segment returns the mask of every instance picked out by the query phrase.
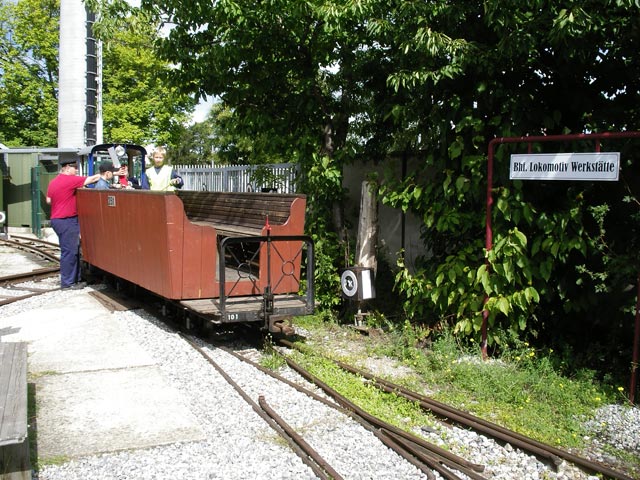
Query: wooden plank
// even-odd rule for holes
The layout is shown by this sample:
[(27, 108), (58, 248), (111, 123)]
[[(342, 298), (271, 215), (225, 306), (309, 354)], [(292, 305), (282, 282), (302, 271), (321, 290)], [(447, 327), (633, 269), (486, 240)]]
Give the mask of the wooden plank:
[(241, 199), (245, 200), (258, 199), (267, 199), (270, 201), (290, 201), (296, 198), (305, 198), (305, 195), (301, 194), (273, 193), (241, 192), (208, 192), (200, 191), (180, 190), (175, 193), (182, 198), (188, 198), (194, 201), (206, 202), (217, 201), (223, 202), (229, 199)]
[[(225, 230), (225, 226), (230, 225), (254, 229), (245, 233), (253, 235), (264, 226), (268, 215), (269, 223), (273, 225), (282, 225), (287, 222), (291, 214), (291, 208), (293, 201), (297, 198), (305, 198), (301, 195), (270, 194), (254, 193), (210, 192), (195, 192), (186, 191), (177, 193), (185, 206), (185, 213), (191, 221), (201, 221), (210, 222), (221, 230)], [(228, 231), (237, 231), (237, 228), (227, 228)]]
[(29, 441), (26, 439), (21, 442), (22, 443), (7, 445), (0, 447), (0, 480), (31, 480), (32, 476), (31, 471), (29, 455)]
[(268, 196), (262, 195), (249, 198), (241, 196), (241, 194), (229, 194), (225, 197), (217, 196), (212, 193), (209, 197), (197, 197), (188, 192), (178, 195), (183, 201), (195, 206), (211, 206), (209, 205), (220, 206), (247, 205), (256, 205), (261, 204), (265, 206), (269, 206), (275, 209), (281, 209), (290, 204), (300, 196)]
[[(252, 312), (259, 312), (262, 308), (262, 296), (254, 296), (252, 297), (235, 297), (227, 298), (225, 305), (228, 313)], [(203, 314), (218, 316), (221, 312), (219, 299), (201, 299), (197, 300), (184, 300), (180, 302), (184, 306)], [(276, 295), (274, 298), (274, 307), (279, 309), (286, 308), (295, 308), (304, 309), (306, 304), (305, 298), (298, 295)]]
[(27, 344), (23, 342), (17, 343), (0, 343), (0, 446), (16, 443), (20, 443), (27, 437)]
[(27, 434), (27, 344), (23, 342), (17, 343), (0, 343), (0, 480), (26, 480), (31, 479), (31, 472), (29, 456), (29, 445)]
[(284, 224), (290, 216), (290, 211), (275, 213), (277, 214), (267, 212), (266, 215), (255, 209), (239, 208), (230, 208), (222, 210), (217, 210), (211, 207), (206, 208), (202, 207), (195, 208), (187, 203), (185, 206), (185, 213), (189, 219), (218, 221), (224, 223), (228, 223), (242, 225), (252, 225), (261, 226), (265, 224), (267, 215), (271, 224)]
[(233, 236), (260, 236), (262, 232), (261, 228), (257, 229), (255, 228), (241, 227), (237, 227), (230, 225), (223, 225), (222, 227), (218, 227), (214, 224), (212, 224), (220, 235), (232, 237)]
[(270, 223), (277, 224), (281, 224), (286, 222), (290, 215), (289, 211), (283, 213), (278, 215), (270, 214), (264, 214), (255, 210), (237, 208), (233, 209), (231, 208), (220, 211), (211, 209), (185, 209), (187, 216), (209, 218), (213, 218), (226, 221), (228, 223), (261, 225), (265, 223), (265, 219), (269, 217)]
[(282, 209), (291, 204), (296, 198), (305, 198), (301, 195), (286, 195), (276, 194), (272, 195), (256, 194), (248, 196), (242, 193), (233, 193), (211, 192), (206, 195), (199, 194), (199, 192), (180, 192), (178, 195), (184, 203), (188, 203), (194, 206), (212, 206), (222, 208), (232, 206), (243, 205), (250, 206), (261, 205), (265, 208), (271, 208), (275, 210)]

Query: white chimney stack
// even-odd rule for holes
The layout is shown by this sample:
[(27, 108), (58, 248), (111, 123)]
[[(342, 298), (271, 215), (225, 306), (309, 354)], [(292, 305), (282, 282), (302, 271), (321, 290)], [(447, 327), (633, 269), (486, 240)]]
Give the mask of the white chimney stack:
[(91, 33), (94, 15), (88, 12), (82, 0), (61, 0), (60, 5), (59, 68), (58, 112), (58, 148), (78, 148), (102, 142), (102, 134), (100, 96), (100, 88), (101, 60), (100, 51)]

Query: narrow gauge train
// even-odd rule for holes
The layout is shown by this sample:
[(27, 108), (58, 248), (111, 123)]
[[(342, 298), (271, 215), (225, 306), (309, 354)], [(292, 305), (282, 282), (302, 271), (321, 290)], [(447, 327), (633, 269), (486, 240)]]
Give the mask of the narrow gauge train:
[[(119, 189), (99, 190), (86, 188), (77, 190), (77, 197), (83, 264), (136, 285), (177, 305), (189, 323), (212, 324), (245, 323), (274, 333), (287, 332), (290, 316), (311, 314), (314, 310), (314, 281), (313, 242), (304, 233), (306, 196), (296, 194), (189, 191), (161, 192), (136, 189)], [(129, 171), (139, 176), (144, 175), (146, 151), (140, 146), (107, 144), (92, 147), (89, 151), (81, 152), (83, 171), (90, 175), (104, 158), (128, 164)]]

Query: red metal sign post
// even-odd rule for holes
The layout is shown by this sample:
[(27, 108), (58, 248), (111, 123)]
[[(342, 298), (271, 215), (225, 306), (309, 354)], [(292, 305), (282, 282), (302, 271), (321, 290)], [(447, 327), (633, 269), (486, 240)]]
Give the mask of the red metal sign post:
[[(487, 251), (491, 250), (493, 245), (492, 222), (493, 188), (493, 174), (494, 152), (497, 145), (509, 143), (528, 143), (530, 148), (532, 143), (576, 141), (595, 141), (595, 152), (600, 152), (600, 141), (625, 138), (640, 138), (640, 131), (632, 132), (611, 132), (587, 134), (574, 134), (541, 136), (507, 137), (496, 138), (490, 141), (488, 148), (488, 167), (486, 213), (486, 241), (485, 246)], [(640, 272), (638, 278), (638, 302), (636, 306), (632, 367), (629, 394), (629, 400), (634, 404), (637, 377), (638, 357), (640, 353)], [(483, 313), (483, 319), (481, 329), (481, 351), (484, 359), (488, 358), (487, 347), (487, 327), (489, 312), (485, 309)], [(487, 259), (487, 271), (490, 267)], [(489, 297), (485, 296), (485, 305)]]

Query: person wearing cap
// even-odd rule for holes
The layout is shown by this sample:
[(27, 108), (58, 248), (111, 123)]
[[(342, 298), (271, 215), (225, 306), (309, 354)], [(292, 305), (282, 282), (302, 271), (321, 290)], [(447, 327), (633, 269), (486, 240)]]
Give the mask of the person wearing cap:
[(100, 177), (94, 188), (97, 189), (107, 189), (111, 188), (112, 182), (113, 177), (115, 172), (119, 172), (119, 169), (115, 168), (111, 161), (105, 161), (99, 165), (99, 169)]
[(170, 165), (165, 164), (166, 149), (163, 147), (157, 147), (153, 153), (153, 166), (149, 167), (145, 172), (145, 178), (143, 181), (142, 188), (154, 191), (173, 191), (177, 188), (182, 188), (184, 183), (182, 179)]
[(141, 187), (138, 181), (135, 177), (129, 177), (128, 165), (124, 162), (121, 166), (122, 172), (118, 178), (118, 182), (115, 186), (116, 188), (133, 189), (140, 189)]
[(79, 283), (80, 277), (79, 249), (80, 245), (80, 232), (77, 214), (76, 189), (97, 182), (100, 178), (100, 174), (89, 176), (77, 176), (77, 160), (67, 158), (60, 161), (60, 172), (49, 184), (46, 197), (46, 202), (51, 205), (51, 225), (59, 240), (60, 252), (60, 272), (61, 288), (83, 288), (83, 284)]

